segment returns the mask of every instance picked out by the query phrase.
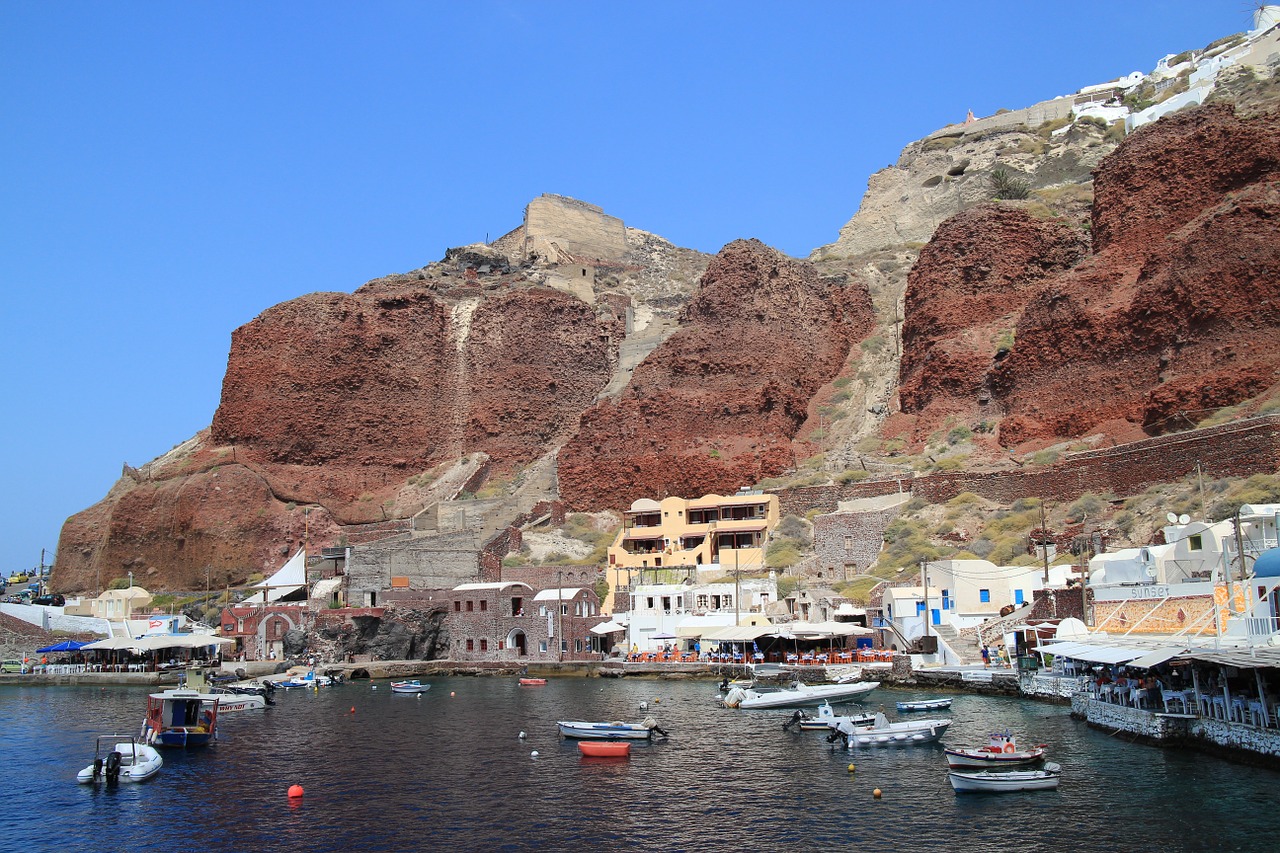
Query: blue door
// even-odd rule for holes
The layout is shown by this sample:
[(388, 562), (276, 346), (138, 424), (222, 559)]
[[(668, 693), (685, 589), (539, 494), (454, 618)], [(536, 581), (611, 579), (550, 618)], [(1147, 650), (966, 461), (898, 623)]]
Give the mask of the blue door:
[(935, 608), (930, 610), (931, 618), (931, 624), (936, 626), (940, 624), (940, 610)]

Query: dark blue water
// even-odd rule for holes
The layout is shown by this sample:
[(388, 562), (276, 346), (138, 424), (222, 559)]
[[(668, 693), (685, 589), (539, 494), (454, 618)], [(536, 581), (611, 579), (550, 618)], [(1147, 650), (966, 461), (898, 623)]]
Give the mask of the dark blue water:
[[(960, 695), (946, 715), (956, 720), (944, 742), (957, 745), (982, 744), (989, 730), (1008, 727), (1025, 743), (1046, 742), (1065, 774), (1059, 791), (957, 796), (950, 787), (940, 746), (833, 751), (819, 732), (782, 732), (789, 711), (732, 711), (713, 704), (714, 682), (554, 679), (546, 687), (522, 688), (511, 678), (439, 678), (421, 698), (358, 682), (319, 691), (279, 693), (274, 708), (223, 717), (217, 747), (189, 753), (165, 751), (165, 769), (151, 782), (108, 789), (75, 785), (74, 774), (91, 761), (94, 734), (139, 730), (146, 691), (128, 688), (0, 687), (0, 741), (4, 746), (4, 808), (0, 810), (0, 851), (230, 851), (579, 850), (876, 850), (1265, 851), (1280, 850), (1280, 811), (1273, 806), (1280, 774), (1190, 752), (1131, 744), (1071, 720), (1064, 707), (1017, 700)], [(637, 720), (649, 713), (672, 735), (668, 741), (634, 745), (631, 760), (585, 759), (556, 733), (556, 719)], [(880, 690), (869, 695), (863, 707), (878, 707), (925, 694)], [(305, 797), (292, 803), (285, 794), (291, 784), (304, 785)]]

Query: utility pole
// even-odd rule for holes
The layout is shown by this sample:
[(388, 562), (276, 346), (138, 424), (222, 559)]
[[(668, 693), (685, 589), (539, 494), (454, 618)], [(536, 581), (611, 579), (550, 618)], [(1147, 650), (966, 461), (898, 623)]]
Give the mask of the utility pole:
[[(1234, 520), (1234, 532), (1237, 548), (1237, 557), (1239, 562), (1241, 578), (1243, 581), (1244, 575), (1244, 562), (1243, 541), (1239, 508), (1237, 508)], [(1235, 606), (1234, 583), (1235, 570), (1228, 562), (1227, 573), (1230, 612), (1235, 613)]]
[(735, 582), (735, 626), (740, 626), (740, 574), (738, 566), (738, 552), (735, 546), (734, 552), (735, 562), (734, 570)]
[(924, 617), (924, 626), (923, 637), (929, 637), (929, 632), (930, 611), (929, 604), (929, 593), (927, 567), (927, 561), (921, 560), (921, 568), (923, 585)]
[(562, 601), (563, 589), (561, 585), (562, 570), (557, 570), (557, 628), (558, 660), (563, 663), (564, 642), (563, 631), (563, 606)]
[(1040, 498), (1040, 511), (1041, 531), (1042, 535), (1040, 545), (1042, 552), (1044, 568), (1044, 585), (1047, 591), (1049, 584), (1049, 560), (1047, 552), (1047, 541), (1048, 533), (1045, 514), (1044, 499)]

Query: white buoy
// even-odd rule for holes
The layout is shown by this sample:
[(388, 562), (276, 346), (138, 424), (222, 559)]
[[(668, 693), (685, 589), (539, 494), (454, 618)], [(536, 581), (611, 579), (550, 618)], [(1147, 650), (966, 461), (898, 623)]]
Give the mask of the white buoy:
[(377, 685), (372, 685), (371, 689), (375, 690), (377, 689)]
[(518, 737), (518, 738), (524, 740), (527, 736), (527, 735), (525, 731), (520, 731)]
[(531, 753), (531, 758), (535, 758), (539, 756), (539, 752), (537, 750), (533, 750)]
[(639, 706), (641, 710), (647, 710), (648, 708), (648, 704), (647, 702), (641, 701)]

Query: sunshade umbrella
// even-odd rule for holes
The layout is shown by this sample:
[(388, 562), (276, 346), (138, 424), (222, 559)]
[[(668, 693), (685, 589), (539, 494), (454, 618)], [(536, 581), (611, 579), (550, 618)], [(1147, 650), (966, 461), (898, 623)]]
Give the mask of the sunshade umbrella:
[(666, 632), (662, 632), (651, 635), (651, 639), (660, 640), (679, 639), (674, 635)]
[(89, 644), (76, 641), (65, 640), (60, 643), (35, 650), (37, 653), (60, 652), (66, 652), (77, 651)]

